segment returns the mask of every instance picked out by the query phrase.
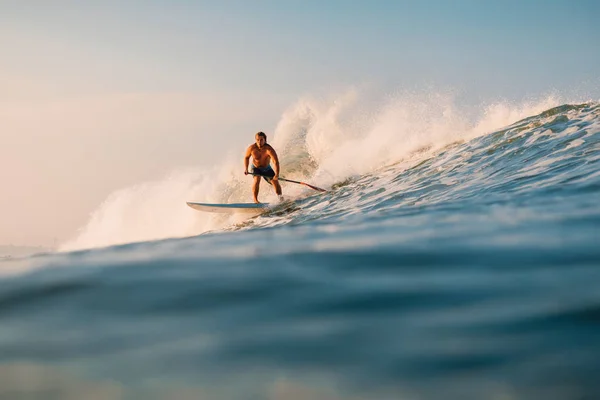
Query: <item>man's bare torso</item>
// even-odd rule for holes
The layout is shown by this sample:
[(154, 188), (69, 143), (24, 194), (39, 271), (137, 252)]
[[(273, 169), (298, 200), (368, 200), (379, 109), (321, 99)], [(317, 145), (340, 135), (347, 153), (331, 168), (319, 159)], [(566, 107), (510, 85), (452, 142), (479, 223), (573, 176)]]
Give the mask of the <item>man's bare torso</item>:
[(251, 155), (253, 159), (253, 166), (261, 168), (266, 167), (270, 164), (271, 158), (270, 154), (269, 154), (272, 149), (271, 145), (266, 144), (260, 149), (255, 143), (251, 147)]

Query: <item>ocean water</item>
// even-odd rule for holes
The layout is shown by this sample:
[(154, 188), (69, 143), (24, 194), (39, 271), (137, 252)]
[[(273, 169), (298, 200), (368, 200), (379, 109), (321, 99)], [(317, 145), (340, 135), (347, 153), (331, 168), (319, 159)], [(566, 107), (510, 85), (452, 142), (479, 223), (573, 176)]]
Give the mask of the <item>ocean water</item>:
[[(0, 398), (83, 399), (600, 399), (600, 103), (561, 104), (551, 100), (516, 108), (494, 105), (472, 121), (439, 98), (393, 102), (360, 114), (351, 96), (328, 107), (299, 102), (283, 116), (272, 141), (282, 156), (284, 175), (330, 189), (324, 195), (296, 185), (283, 185), (286, 196), (292, 201), (263, 214), (249, 217), (203, 214), (185, 207), (185, 201), (250, 201), (249, 181), (240, 174), (241, 160), (228, 161), (216, 171), (180, 171), (161, 180), (114, 192), (95, 212), (86, 226), (58, 252), (0, 261)], [(260, 197), (269, 202), (275, 196), (263, 187)]]

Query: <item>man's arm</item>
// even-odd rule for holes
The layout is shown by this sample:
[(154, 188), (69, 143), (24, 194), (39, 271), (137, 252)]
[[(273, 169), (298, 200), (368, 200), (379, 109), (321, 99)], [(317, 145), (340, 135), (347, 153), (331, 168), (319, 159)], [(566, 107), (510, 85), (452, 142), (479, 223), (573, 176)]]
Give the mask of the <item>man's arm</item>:
[(279, 160), (276, 152), (271, 146), (268, 152), (268, 153), (273, 161), (274, 165), (274, 169), (275, 175), (272, 179), (273, 179), (277, 180), (279, 176), (280, 166)]
[(250, 160), (251, 154), (252, 146), (249, 146), (246, 151), (244, 158), (244, 174), (248, 175), (249, 158)]

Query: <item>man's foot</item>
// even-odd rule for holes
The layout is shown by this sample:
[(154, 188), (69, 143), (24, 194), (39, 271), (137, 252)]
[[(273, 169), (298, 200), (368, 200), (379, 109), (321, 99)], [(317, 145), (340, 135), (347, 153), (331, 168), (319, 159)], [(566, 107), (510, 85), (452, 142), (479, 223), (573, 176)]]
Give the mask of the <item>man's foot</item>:
[(284, 200), (284, 196), (283, 195), (279, 195), (278, 197), (280, 202), (283, 202)]

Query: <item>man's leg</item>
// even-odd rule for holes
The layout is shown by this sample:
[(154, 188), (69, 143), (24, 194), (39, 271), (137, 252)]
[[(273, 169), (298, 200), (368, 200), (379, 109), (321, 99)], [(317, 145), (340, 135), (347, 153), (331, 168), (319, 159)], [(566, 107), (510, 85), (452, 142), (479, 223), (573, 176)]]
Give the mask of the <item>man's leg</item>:
[(282, 191), (280, 184), (278, 180), (272, 180), (271, 182), (274, 188), (277, 195), (281, 197)]
[(254, 176), (253, 179), (253, 184), (252, 188), (254, 200), (255, 203), (259, 203), (258, 198), (259, 189), (261, 177), (259, 176)]

